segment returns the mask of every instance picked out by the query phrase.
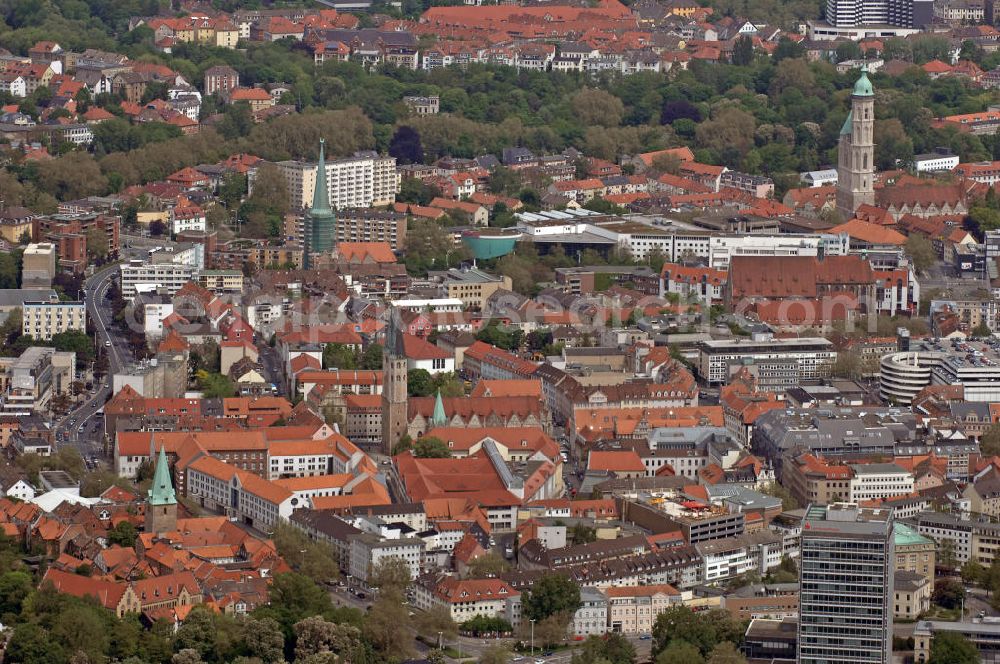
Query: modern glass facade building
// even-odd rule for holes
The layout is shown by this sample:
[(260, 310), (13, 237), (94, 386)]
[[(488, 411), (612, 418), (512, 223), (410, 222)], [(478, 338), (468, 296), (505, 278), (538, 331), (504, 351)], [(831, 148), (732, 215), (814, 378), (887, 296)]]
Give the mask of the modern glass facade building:
[(895, 562), (892, 515), (889, 509), (863, 509), (852, 503), (840, 503), (824, 506), (810, 506), (803, 524), (800, 563), (800, 616), (798, 632), (798, 664), (890, 664), (893, 622), (893, 579)]

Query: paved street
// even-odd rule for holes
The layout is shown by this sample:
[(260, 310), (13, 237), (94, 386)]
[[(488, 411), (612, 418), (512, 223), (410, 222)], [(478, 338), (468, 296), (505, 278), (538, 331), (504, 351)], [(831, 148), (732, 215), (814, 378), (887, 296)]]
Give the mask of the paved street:
[(277, 350), (269, 345), (267, 339), (259, 339), (257, 345), (259, 356), (259, 360), (265, 371), (267, 380), (277, 386), (277, 396), (287, 396), (287, 387), (282, 368), (281, 359)]
[(104, 432), (103, 419), (98, 413), (110, 396), (110, 383), (112, 375), (123, 367), (132, 357), (131, 351), (124, 340), (112, 334), (111, 327), (112, 321), (110, 304), (106, 301), (106, 294), (118, 271), (118, 264), (111, 264), (98, 271), (85, 282), (85, 298), (88, 315), (93, 324), (96, 353), (108, 352), (108, 373), (101, 381), (95, 382), (93, 392), (83, 401), (54, 423), (58, 444), (76, 446), (85, 461), (104, 454)]
[(940, 298), (962, 298), (979, 289), (984, 289), (988, 287), (988, 283), (984, 279), (964, 278), (955, 277), (954, 269), (941, 263), (937, 262), (919, 275), (919, 282), (922, 290), (927, 291), (934, 289), (941, 290)]

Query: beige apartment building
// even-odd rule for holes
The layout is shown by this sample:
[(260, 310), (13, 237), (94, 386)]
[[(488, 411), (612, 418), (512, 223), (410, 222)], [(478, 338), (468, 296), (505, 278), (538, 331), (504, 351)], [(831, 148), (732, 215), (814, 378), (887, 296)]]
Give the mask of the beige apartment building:
[(475, 268), (468, 268), (460, 269), (452, 268), (446, 272), (436, 273), (430, 276), (440, 278), (445, 289), (447, 298), (458, 299), (462, 301), (465, 308), (475, 310), (483, 310), (489, 298), (499, 289), (512, 290), (512, 282), (509, 276), (495, 276)]
[(86, 332), (86, 304), (81, 301), (61, 301), (57, 302), (41, 301), (25, 301), (22, 306), (22, 334), (36, 339), (49, 340), (56, 334), (71, 331)]
[(199, 285), (215, 293), (229, 292), (230, 293), (238, 293), (242, 292), (244, 283), (243, 273), (238, 270), (203, 270), (197, 274), (196, 280)]
[(56, 274), (57, 252), (54, 243), (32, 243), (25, 248), (22, 258), (22, 288), (50, 288)]
[(611, 631), (626, 634), (650, 634), (657, 616), (674, 604), (681, 603), (682, 599), (680, 592), (672, 586), (665, 584), (656, 585), (624, 587), (609, 587), (602, 590), (608, 598), (608, 618)]
[[(326, 160), (326, 178), (331, 206), (335, 209), (366, 208), (393, 204), (399, 188), (400, 178), (396, 169), (395, 157), (381, 156), (374, 152), (356, 152), (351, 158)], [(284, 160), (274, 164), (285, 179), (291, 207), (295, 209), (308, 209), (312, 203), (316, 181), (316, 163)]]
[(405, 244), (407, 221), (406, 215), (396, 212), (364, 209), (338, 211), (336, 225), (336, 242), (387, 242), (394, 251), (401, 250)]
[(896, 571), (894, 577), (894, 617), (909, 620), (915, 620), (923, 613), (930, 609), (933, 583), (923, 576), (917, 573), (908, 571)]

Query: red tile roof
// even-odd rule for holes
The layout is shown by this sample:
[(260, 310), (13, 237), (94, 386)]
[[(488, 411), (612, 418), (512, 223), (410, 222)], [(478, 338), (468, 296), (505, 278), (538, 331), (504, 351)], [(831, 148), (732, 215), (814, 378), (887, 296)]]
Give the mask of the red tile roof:
[(869, 263), (857, 256), (828, 256), (822, 260), (812, 257), (735, 256), (731, 261), (729, 277), (731, 294), (735, 298), (772, 298), (791, 297), (814, 298), (819, 295), (821, 286), (827, 290), (831, 287), (871, 284), (874, 280), (874, 274)]
[(633, 450), (619, 450), (617, 451), (591, 451), (588, 460), (588, 470), (619, 472), (645, 472), (645, 466), (638, 454)]
[(51, 582), (57, 591), (82, 598), (93, 597), (105, 608), (115, 610), (121, 601), (127, 589), (127, 585), (123, 582), (110, 581), (97, 577), (88, 577), (50, 567), (43, 578), (43, 583)]
[(271, 96), (269, 92), (261, 88), (235, 88), (229, 92), (229, 97), (231, 101), (271, 101)]
[(435, 589), (435, 594), (442, 600), (450, 604), (483, 601), (502, 601), (508, 598), (518, 596), (520, 593), (505, 582), (499, 579), (467, 579), (463, 580), (452, 577), (445, 577)]
[(892, 245), (901, 246), (906, 243), (906, 237), (896, 230), (855, 218), (825, 231), (829, 233), (846, 233), (853, 239), (873, 245)]
[(388, 242), (339, 242), (336, 248), (338, 253), (346, 260), (351, 263), (358, 263), (370, 260), (379, 263), (396, 263), (397, 259)]
[(403, 353), (408, 360), (422, 361), (440, 359), (445, 360), (454, 358), (454, 355), (423, 339), (409, 334), (402, 334)]

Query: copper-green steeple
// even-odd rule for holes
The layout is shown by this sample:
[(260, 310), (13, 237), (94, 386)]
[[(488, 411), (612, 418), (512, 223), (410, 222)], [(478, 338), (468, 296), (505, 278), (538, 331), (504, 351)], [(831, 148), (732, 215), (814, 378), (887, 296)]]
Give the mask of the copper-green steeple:
[(447, 424), (448, 420), (444, 407), (440, 389), (437, 391), (435, 404), (431, 419), (431, 424), (434, 426), (443, 426)]
[(312, 206), (306, 216), (307, 227), (306, 240), (308, 244), (306, 257), (307, 261), (307, 267), (311, 267), (309, 259), (309, 254), (328, 254), (333, 250), (335, 233), (336, 217), (330, 205), (325, 159), (324, 139), (321, 139), (317, 166), (315, 187)]
[(311, 211), (310, 214), (323, 213), (332, 213), (329, 201), (329, 193), (327, 185), (325, 163), (325, 139), (321, 138), (316, 178), (316, 183)]
[(148, 492), (148, 503), (154, 506), (173, 505), (177, 503), (176, 495), (171, 480), (165, 451), (163, 446), (161, 446), (158, 457), (154, 474), (152, 485)]

